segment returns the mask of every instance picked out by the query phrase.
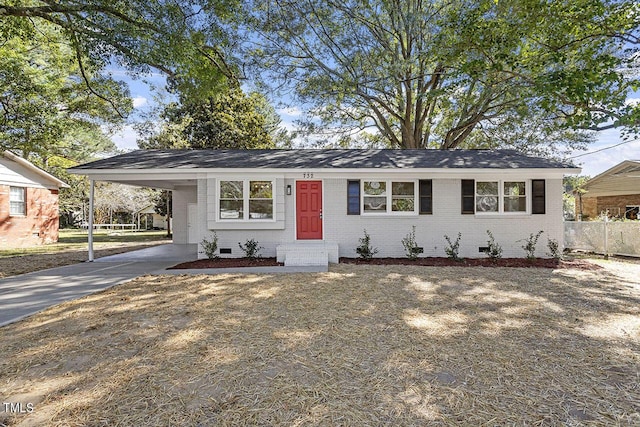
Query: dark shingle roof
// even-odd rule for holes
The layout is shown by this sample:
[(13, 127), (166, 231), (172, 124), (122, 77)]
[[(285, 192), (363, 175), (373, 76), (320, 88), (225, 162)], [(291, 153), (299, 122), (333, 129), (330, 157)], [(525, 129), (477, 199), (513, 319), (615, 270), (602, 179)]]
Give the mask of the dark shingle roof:
[(412, 169), (416, 168), (437, 169), (486, 168), (491, 169), (548, 168), (575, 168), (572, 164), (563, 163), (543, 158), (528, 156), (513, 150), (397, 150), (375, 149), (294, 149), (290, 150), (139, 150), (77, 166), (71, 170), (108, 169), (202, 169), (227, 168), (318, 169), (326, 168), (349, 169), (372, 168), (395, 169)]

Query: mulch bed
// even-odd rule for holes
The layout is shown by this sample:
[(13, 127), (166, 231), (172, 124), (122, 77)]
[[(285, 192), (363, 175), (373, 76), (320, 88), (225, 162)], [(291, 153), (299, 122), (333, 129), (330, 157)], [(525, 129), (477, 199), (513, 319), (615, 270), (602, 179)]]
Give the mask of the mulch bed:
[(470, 258), (459, 261), (444, 257), (426, 257), (413, 260), (406, 258), (374, 258), (370, 260), (366, 260), (359, 258), (352, 258), (340, 257), (339, 262), (344, 264), (373, 265), (411, 265), (422, 266), (465, 267), (489, 267), (548, 268), (553, 269), (564, 268), (568, 268), (584, 270), (600, 270), (602, 267), (584, 260), (562, 260), (538, 258), (531, 260), (524, 258), (503, 258), (494, 260), (489, 258)]
[[(340, 257), (339, 262), (343, 264), (374, 265), (403, 265), (426, 266), (457, 267), (503, 267), (565, 269), (569, 268), (583, 270), (599, 270), (603, 268), (586, 260), (575, 259), (571, 260), (562, 260), (538, 258), (531, 260), (524, 258), (503, 258), (495, 260), (488, 258), (470, 258), (457, 261), (444, 257), (427, 257), (410, 260), (406, 258), (374, 258), (370, 260), (364, 260), (360, 258), (354, 258)], [(278, 263), (275, 258), (259, 258), (255, 259), (241, 258), (219, 258), (215, 259), (204, 259), (178, 264), (168, 269), (196, 269), (219, 268), (258, 267), (265, 266), (282, 266), (284, 263)]]
[(188, 262), (181, 263), (167, 269), (196, 269), (219, 268), (248, 267), (282, 266), (284, 263), (278, 263), (275, 257), (271, 258), (258, 258), (254, 259), (244, 258), (228, 258), (204, 259)]

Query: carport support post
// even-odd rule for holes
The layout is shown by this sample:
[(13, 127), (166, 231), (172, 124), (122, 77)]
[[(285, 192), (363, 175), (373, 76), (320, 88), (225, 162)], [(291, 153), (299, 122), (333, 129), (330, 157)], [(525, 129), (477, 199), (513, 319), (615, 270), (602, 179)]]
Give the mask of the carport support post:
[(88, 236), (88, 262), (94, 262), (93, 240), (94, 218), (94, 195), (95, 183), (93, 179), (90, 179), (89, 201)]

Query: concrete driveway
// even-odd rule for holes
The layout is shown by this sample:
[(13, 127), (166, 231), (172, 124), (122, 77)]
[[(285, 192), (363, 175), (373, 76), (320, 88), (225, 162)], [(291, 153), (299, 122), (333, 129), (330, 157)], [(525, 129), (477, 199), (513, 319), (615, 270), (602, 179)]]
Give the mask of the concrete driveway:
[(197, 245), (183, 245), (167, 244), (121, 254), (100, 258), (91, 263), (87, 262), (29, 273), (0, 280), (0, 326), (15, 322), (51, 306), (109, 288), (142, 275), (163, 272), (165, 268), (181, 262), (196, 259)]

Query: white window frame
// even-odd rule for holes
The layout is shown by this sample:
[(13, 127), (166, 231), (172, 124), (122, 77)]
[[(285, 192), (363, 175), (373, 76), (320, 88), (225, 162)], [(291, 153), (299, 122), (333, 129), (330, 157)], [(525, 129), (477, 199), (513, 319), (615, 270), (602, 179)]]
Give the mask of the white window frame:
[[(474, 210), (476, 215), (529, 215), (531, 212), (531, 180), (522, 180), (515, 178), (511, 179), (501, 179), (497, 180), (493, 179), (479, 180), (475, 180), (474, 193)], [(521, 182), (525, 184), (525, 211), (504, 211), (504, 199), (509, 196), (504, 193), (504, 184), (507, 182), (514, 182), (516, 183)], [(498, 210), (486, 212), (477, 210), (478, 183), (498, 183)]]
[[(225, 223), (242, 222), (250, 223), (263, 222), (276, 222), (276, 180), (270, 178), (266, 179), (258, 178), (231, 178), (219, 179), (217, 181), (216, 214), (216, 221)], [(267, 218), (263, 219), (259, 218), (249, 218), (250, 190), (250, 181), (262, 181), (271, 183), (272, 195), (272, 218)], [(221, 203), (220, 203), (222, 193), (221, 188), (222, 182), (228, 182), (231, 181), (243, 181), (243, 186), (242, 197), (243, 203), (243, 218), (221, 218), (220, 215)], [(260, 199), (264, 201), (269, 199)]]
[[(396, 179), (387, 179), (366, 178), (361, 179), (360, 196), (360, 215), (369, 216), (411, 216), (419, 214), (418, 185), (418, 180)], [(386, 210), (378, 212), (368, 211), (365, 210), (365, 197), (372, 197), (366, 195), (364, 187), (365, 182), (374, 182), (372, 181), (385, 182), (386, 188)], [(414, 207), (413, 211), (392, 211), (392, 204), (393, 199), (392, 190), (392, 183), (413, 183), (414, 193), (413, 192)]]
[[(26, 187), (10, 186), (9, 195), (9, 212), (10, 216), (15, 216), (13, 217), (22, 216), (26, 216), (27, 212), (27, 194)], [(22, 196), (22, 200), (14, 200), (12, 197), (14, 188), (21, 190)], [(12, 203), (21, 203), (22, 207), (21, 212), (14, 212), (12, 208)]]

